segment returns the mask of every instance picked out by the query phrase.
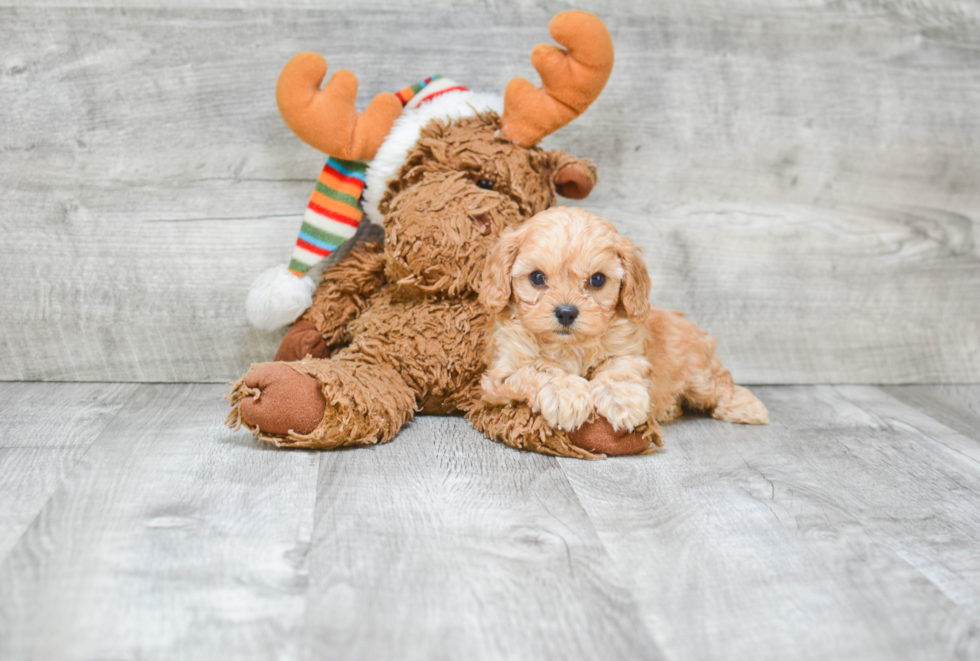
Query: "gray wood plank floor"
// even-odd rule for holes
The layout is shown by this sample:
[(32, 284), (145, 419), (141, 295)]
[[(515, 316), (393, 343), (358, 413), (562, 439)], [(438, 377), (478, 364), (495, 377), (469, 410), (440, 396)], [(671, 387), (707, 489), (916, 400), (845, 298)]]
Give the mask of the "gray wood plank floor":
[(180, 384), (66, 384), (0, 383), (0, 659), (539, 659), (977, 659), (980, 649), (980, 386), (787, 386), (756, 389), (774, 415), (769, 428), (748, 428), (692, 416), (666, 427), (667, 449), (650, 456), (594, 462), (563, 460), (517, 452), (482, 439), (462, 418), (421, 417), (388, 446), (329, 453), (277, 451), (223, 427), (225, 386)]

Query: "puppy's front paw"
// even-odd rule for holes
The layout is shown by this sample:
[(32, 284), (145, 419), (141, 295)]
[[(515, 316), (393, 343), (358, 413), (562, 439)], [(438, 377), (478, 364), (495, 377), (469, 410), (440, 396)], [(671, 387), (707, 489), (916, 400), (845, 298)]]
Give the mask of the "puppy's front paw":
[(569, 375), (568, 377), (554, 380), (544, 385), (537, 394), (535, 405), (547, 422), (553, 427), (569, 431), (577, 429), (588, 419), (592, 412), (593, 406), (589, 382), (579, 376)]
[(594, 403), (596, 411), (606, 418), (616, 430), (624, 429), (631, 432), (638, 426), (647, 420), (650, 407), (650, 398), (648, 390), (641, 381), (600, 379), (591, 382), (592, 399)]

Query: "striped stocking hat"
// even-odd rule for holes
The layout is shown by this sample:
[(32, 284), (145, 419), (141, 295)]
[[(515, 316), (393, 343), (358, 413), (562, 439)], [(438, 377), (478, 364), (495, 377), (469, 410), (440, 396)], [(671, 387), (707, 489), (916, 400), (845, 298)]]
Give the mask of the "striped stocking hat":
[[(288, 268), (293, 275), (300, 277), (353, 236), (363, 216), (361, 198), (366, 184), (365, 175), (369, 163), (365, 161), (347, 161), (329, 157), (320, 175), (307, 207), (291, 261)], [(443, 94), (467, 89), (442, 76), (438, 75), (425, 79), (396, 93), (404, 108), (413, 109)]]
[(312, 305), (312, 295), (317, 284), (306, 273), (353, 236), (364, 216), (376, 224), (384, 225), (378, 206), (386, 191), (388, 182), (395, 177), (418, 138), (422, 127), (434, 118), (451, 119), (490, 109), (502, 112), (502, 100), (499, 96), (475, 93), (438, 74), (403, 89), (396, 94), (405, 109), (371, 161), (348, 161), (329, 157), (319, 177), (309, 201), (289, 265), (278, 265), (260, 274), (253, 284), (246, 300), (246, 313), (251, 325), (263, 330), (274, 330), (292, 322)]
[(365, 185), (366, 161), (348, 161), (329, 157), (321, 172), (308, 204), (288, 269), (295, 277), (302, 277), (314, 266), (354, 235), (364, 213), (360, 201)]

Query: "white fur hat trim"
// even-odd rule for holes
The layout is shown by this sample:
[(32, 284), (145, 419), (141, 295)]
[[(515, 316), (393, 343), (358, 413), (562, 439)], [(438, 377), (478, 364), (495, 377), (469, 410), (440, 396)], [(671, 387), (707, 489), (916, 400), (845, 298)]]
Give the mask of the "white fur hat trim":
[(285, 264), (279, 264), (261, 273), (254, 281), (246, 299), (246, 315), (249, 322), (255, 327), (262, 330), (271, 331), (291, 323), (312, 305), (312, 296), (316, 285), (309, 275), (298, 277), (291, 272)]

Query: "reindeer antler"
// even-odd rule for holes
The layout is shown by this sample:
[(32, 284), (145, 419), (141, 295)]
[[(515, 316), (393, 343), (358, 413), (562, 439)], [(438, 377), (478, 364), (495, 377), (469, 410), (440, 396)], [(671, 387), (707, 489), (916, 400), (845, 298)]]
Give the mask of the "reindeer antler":
[(376, 96), (365, 111), (359, 115), (355, 108), (358, 81), (355, 75), (345, 69), (338, 70), (321, 90), (320, 85), (327, 71), (327, 63), (321, 55), (308, 51), (295, 56), (287, 63), (279, 77), (276, 90), (277, 102), (282, 116), (292, 131), (306, 143), (334, 157), (346, 160), (372, 159), (401, 112), (402, 104), (394, 94), (386, 92)]
[(601, 92), (611, 72), (614, 59), (614, 51), (611, 37), (603, 22), (593, 14), (579, 10), (569, 10), (556, 15), (549, 24), (549, 30), (555, 41), (567, 47), (567, 51), (554, 45), (538, 44), (531, 53), (531, 62), (541, 77), (543, 89), (537, 88), (525, 79), (518, 77), (511, 80), (506, 89), (501, 133), (521, 146), (531, 146), (547, 135), (567, 124), (581, 114)]

